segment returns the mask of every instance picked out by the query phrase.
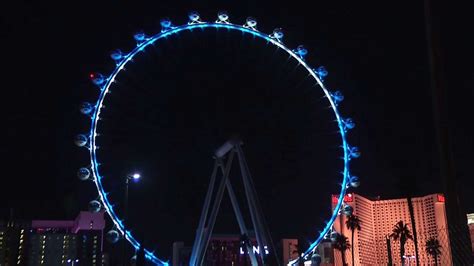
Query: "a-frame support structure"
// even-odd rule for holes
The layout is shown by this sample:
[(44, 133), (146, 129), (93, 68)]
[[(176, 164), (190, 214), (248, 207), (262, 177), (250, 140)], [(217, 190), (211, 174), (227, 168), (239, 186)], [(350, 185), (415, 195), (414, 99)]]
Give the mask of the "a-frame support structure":
[[(203, 264), (206, 252), (214, 227), (216, 219), (225, 189), (227, 189), (240, 230), (241, 235), (245, 237), (243, 243), (250, 258), (252, 266), (262, 265), (265, 263), (267, 252), (272, 245), (270, 237), (266, 229), (262, 212), (258, 202), (255, 188), (241, 147), (242, 141), (234, 139), (227, 142), (218, 149), (215, 153), (215, 162), (208, 190), (205, 199), (194, 243), (190, 260), (190, 266), (199, 266)], [(237, 154), (246, 198), (248, 205), (251, 219), (258, 245), (258, 259), (255, 255), (252, 244), (248, 241), (249, 231), (246, 225), (243, 217), (235, 194), (229, 179), (229, 175), (235, 154)], [(217, 190), (213, 196), (214, 193), (218, 171), (223, 175), (218, 185)], [(210, 208), (213, 200), (212, 209)]]

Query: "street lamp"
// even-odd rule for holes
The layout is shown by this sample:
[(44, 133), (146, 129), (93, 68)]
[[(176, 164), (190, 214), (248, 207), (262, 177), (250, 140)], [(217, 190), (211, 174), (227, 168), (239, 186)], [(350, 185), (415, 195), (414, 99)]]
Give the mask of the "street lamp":
[(124, 208), (124, 217), (122, 225), (123, 227), (123, 244), (122, 242), (123, 248), (123, 265), (126, 266), (127, 257), (126, 256), (126, 223), (128, 211), (128, 196), (129, 192), (128, 189), (130, 180), (137, 181), (142, 177), (139, 173), (132, 173), (134, 174), (129, 174), (126, 176), (125, 183), (125, 187)]
[(129, 175), (127, 179), (130, 179), (128, 180), (132, 179), (136, 181), (141, 178), (141, 175), (139, 173), (135, 173), (131, 175)]

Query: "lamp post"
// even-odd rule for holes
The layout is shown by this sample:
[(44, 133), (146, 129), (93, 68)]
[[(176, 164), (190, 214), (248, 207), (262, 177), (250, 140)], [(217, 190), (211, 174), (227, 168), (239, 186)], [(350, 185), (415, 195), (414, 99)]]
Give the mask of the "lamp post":
[(126, 176), (125, 183), (125, 187), (124, 208), (124, 217), (122, 225), (123, 227), (123, 244), (122, 242), (123, 248), (123, 254), (122, 252), (123, 258), (123, 266), (126, 266), (127, 262), (126, 249), (126, 223), (128, 211), (128, 196), (129, 192), (128, 189), (130, 180), (137, 181), (140, 179), (141, 175), (138, 173), (134, 173)]

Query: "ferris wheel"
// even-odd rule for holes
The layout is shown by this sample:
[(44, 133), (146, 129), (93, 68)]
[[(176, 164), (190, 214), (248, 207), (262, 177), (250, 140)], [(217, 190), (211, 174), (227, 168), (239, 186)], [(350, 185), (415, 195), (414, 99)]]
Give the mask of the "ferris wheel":
[[(133, 63), (134, 57), (151, 45), (156, 45), (158, 40), (174, 35), (178, 35), (182, 32), (210, 28), (241, 32), (263, 40), (280, 49), (304, 68), (326, 97), (336, 121), (342, 151), (343, 169), (341, 169), (342, 177), (338, 200), (331, 215), (318, 235), (313, 235), (314, 239), (307, 250), (294, 263), (302, 259), (306, 259), (315, 252), (316, 248), (321, 241), (336, 234), (333, 230), (333, 224), (340, 213), (347, 215), (352, 215), (352, 207), (344, 204), (344, 196), (349, 188), (359, 186), (359, 177), (351, 175), (349, 167), (351, 160), (361, 155), (357, 147), (349, 145), (347, 138), (348, 131), (355, 127), (353, 120), (342, 116), (338, 108), (344, 97), (340, 91), (333, 91), (326, 87), (324, 80), (329, 72), (322, 66), (315, 68), (311, 67), (305, 59), (309, 51), (301, 44), (294, 49), (288, 48), (284, 43), (284, 31), (280, 28), (276, 28), (270, 35), (257, 30), (257, 19), (248, 17), (243, 25), (231, 23), (229, 16), (226, 12), (219, 12), (216, 20), (212, 22), (203, 21), (197, 12), (190, 12), (188, 16), (189, 20), (186, 24), (178, 26), (173, 24), (168, 18), (160, 20), (161, 30), (158, 34), (148, 36), (143, 32), (136, 33), (133, 37), (137, 45), (133, 50), (127, 53), (117, 50), (110, 54), (111, 59), (115, 61), (116, 67), (108, 76), (98, 73), (91, 74), (90, 79), (99, 89), (99, 96), (95, 103), (83, 102), (79, 111), (91, 118), (89, 134), (80, 134), (75, 137), (76, 146), (84, 147), (89, 150), (90, 160), (90, 166), (79, 168), (78, 177), (82, 180), (92, 180), (98, 192), (98, 199), (90, 202), (89, 207), (91, 211), (105, 210), (113, 222), (114, 228), (107, 233), (107, 238), (116, 243), (123, 236), (137, 251), (142, 244), (137, 239), (126, 227), (123, 220), (119, 216), (103, 184), (103, 176), (99, 168), (100, 163), (97, 155), (98, 145), (98, 126), (101, 122), (101, 113), (104, 106), (104, 101), (110, 92), (110, 87), (123, 72), (126, 66)], [(158, 258), (152, 251), (145, 249), (145, 257), (157, 265), (168, 265), (167, 260)]]

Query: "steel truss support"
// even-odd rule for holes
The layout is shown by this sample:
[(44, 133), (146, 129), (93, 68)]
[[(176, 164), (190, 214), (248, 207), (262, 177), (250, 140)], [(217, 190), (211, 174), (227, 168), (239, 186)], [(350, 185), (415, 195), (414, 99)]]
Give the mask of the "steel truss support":
[[(235, 194), (229, 179), (229, 175), (234, 157), (237, 152), (241, 174), (250, 215), (258, 246), (260, 260), (257, 260), (250, 241), (244, 241), (252, 266), (263, 265), (266, 260), (266, 252), (272, 243), (264, 222), (263, 214), (259, 205), (255, 189), (241, 146), (241, 140), (231, 140), (222, 145), (215, 153), (215, 162), (209, 186), (204, 203), (198, 227), (196, 231), (196, 237), (194, 243), (190, 260), (190, 265), (195, 266), (202, 265), (214, 227), (216, 219), (225, 189), (227, 189), (237, 221), (239, 225), (241, 235), (248, 239), (249, 235), (249, 231), (244, 220)], [(217, 174), (219, 169), (222, 174), (222, 178), (219, 183), (215, 196), (213, 201), (213, 195), (215, 188)], [(213, 202), (211, 211), (209, 216), (209, 211), (212, 199)], [(228, 156), (227, 161), (224, 162), (225, 156)]]

